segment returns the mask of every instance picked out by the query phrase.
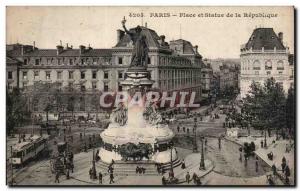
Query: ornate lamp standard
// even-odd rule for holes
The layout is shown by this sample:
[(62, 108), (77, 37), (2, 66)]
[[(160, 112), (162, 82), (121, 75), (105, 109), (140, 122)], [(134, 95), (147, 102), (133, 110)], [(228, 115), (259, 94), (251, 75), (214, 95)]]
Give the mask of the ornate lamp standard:
[(265, 128), (264, 139), (264, 148), (267, 148), (267, 144), (266, 135), (267, 133)]
[(171, 164), (170, 175), (172, 179), (174, 177), (173, 164), (173, 144), (171, 141), (169, 145), (170, 145), (170, 150), (171, 154), (170, 152), (171, 156), (170, 154), (171, 162)]
[(197, 146), (196, 135), (197, 121), (197, 117), (195, 117), (194, 120), (194, 139), (193, 152), (197, 152)]
[(96, 172), (95, 161), (95, 150), (93, 147), (93, 156), (92, 160), (93, 158), (92, 163), (92, 178), (95, 179), (97, 178)]
[(201, 153), (200, 168), (198, 169), (202, 170), (205, 170), (204, 153), (203, 144), (204, 137), (201, 135), (200, 140), (201, 138)]

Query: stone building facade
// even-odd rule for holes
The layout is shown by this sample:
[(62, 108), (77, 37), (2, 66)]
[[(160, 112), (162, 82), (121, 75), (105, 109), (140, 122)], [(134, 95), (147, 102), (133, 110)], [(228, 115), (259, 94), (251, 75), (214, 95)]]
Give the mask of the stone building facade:
[[(98, 112), (102, 110), (98, 104), (100, 96), (102, 92), (111, 91), (115, 92), (122, 91), (122, 87), (120, 83), (124, 78), (124, 74), (130, 64), (131, 56), (133, 45), (129, 36), (123, 30), (117, 30), (117, 45), (109, 49), (95, 49), (90, 46), (86, 47), (82, 45), (77, 49), (67, 44), (64, 48), (61, 42), (55, 49), (40, 49), (32, 45), (12, 44), (6, 46), (7, 50), (7, 86), (9, 90), (16, 86), (22, 89), (24, 94), (28, 95), (28, 107), (31, 111), (38, 112), (43, 112), (47, 101), (43, 100), (38, 94), (42, 94), (46, 95), (48, 102), (63, 102), (60, 108), (69, 113), (71, 108), (67, 106), (71, 98), (75, 99), (75, 103), (74, 112), (80, 115), (85, 115)], [(189, 92), (196, 91), (196, 102), (201, 101), (201, 78), (200, 74), (202, 65), (202, 56), (198, 53), (197, 46), (193, 46), (190, 42), (180, 39), (169, 42), (165, 42), (165, 36), (160, 36), (153, 30), (146, 27), (142, 27), (142, 34), (146, 36), (146, 40), (149, 47), (149, 51), (148, 70), (151, 71), (151, 79), (155, 81), (153, 88), (155, 88), (170, 92), (183, 90)], [(46, 91), (45, 86), (55, 90), (53, 91)], [(64, 101), (57, 101), (58, 97)], [(129, 30), (134, 31), (135, 27)]]
[(247, 43), (241, 46), (241, 52), (240, 56), (241, 60), (240, 86), (241, 98), (245, 97), (249, 90), (250, 86), (253, 81), (262, 84), (269, 78), (273, 77), (276, 81), (281, 84), (285, 92), (287, 92), (293, 82), (293, 64), (289, 60), (290, 55), (289, 48), (283, 45), (283, 33), (279, 32), (278, 35), (274, 32), (273, 28), (256, 28), (253, 32), (249, 39)]

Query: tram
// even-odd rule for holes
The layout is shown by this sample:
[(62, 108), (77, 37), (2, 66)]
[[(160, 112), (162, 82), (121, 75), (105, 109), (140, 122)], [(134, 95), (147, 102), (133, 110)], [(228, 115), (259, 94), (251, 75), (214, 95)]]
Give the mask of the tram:
[(45, 150), (47, 146), (47, 139), (41, 136), (35, 135), (23, 142), (19, 143), (14, 146), (13, 145), (12, 158), (12, 164), (15, 166), (22, 166), (31, 159), (33, 159), (39, 156), (40, 156), (41, 152)]

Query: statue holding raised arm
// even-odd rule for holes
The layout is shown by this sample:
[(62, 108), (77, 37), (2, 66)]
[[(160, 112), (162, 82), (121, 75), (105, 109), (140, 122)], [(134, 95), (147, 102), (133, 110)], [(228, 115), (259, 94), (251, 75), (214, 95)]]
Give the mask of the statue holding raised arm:
[(134, 32), (132, 31), (127, 30), (126, 26), (125, 25), (126, 22), (125, 17), (124, 18), (122, 21), (122, 25), (127, 35), (128, 34), (129, 35), (132, 41), (134, 46), (132, 52), (132, 56), (130, 65), (131, 67), (136, 66), (138, 66), (147, 67), (148, 61), (148, 45), (146, 40), (146, 36), (142, 34), (142, 28), (139, 26), (136, 27)]

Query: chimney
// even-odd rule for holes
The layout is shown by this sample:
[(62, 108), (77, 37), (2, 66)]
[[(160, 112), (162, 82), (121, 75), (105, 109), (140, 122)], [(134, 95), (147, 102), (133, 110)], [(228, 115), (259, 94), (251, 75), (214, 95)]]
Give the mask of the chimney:
[(63, 53), (63, 46), (59, 45), (56, 46), (57, 50), (57, 55), (59, 55), (62, 51)]
[(69, 49), (68, 43), (66, 43), (66, 49)]
[(93, 48), (89, 45), (91, 44), (88, 45), (88, 50), (91, 50)]
[(147, 29), (147, 22), (145, 22), (145, 26)]
[(80, 54), (80, 55), (83, 54), (85, 50), (85, 46), (81, 45), (79, 46)]
[(160, 44), (163, 46), (165, 43), (165, 37), (166, 36), (162, 35), (160, 37)]
[(122, 30), (118, 29), (117, 32), (117, 42), (121, 42), (120, 41), (124, 36), (125, 32)]
[(197, 45), (193, 47), (195, 53), (198, 53), (198, 46)]
[(282, 44), (283, 41), (283, 34), (284, 33), (280, 32), (279, 31), (278, 35), (279, 38)]
[(35, 41), (33, 41), (33, 50), (35, 50)]
[(25, 49), (24, 51), (24, 47), (25, 46), (21, 45), (21, 55), (23, 56), (25, 52), (24, 53)]

